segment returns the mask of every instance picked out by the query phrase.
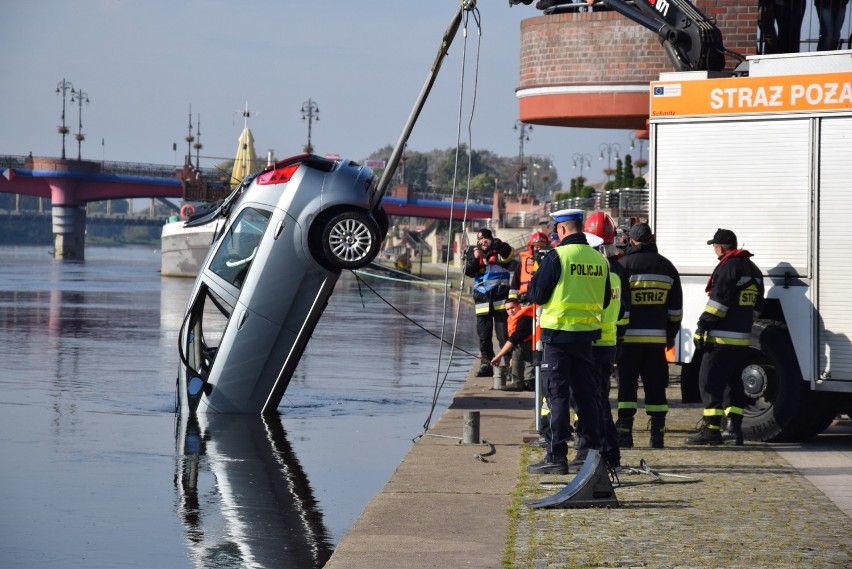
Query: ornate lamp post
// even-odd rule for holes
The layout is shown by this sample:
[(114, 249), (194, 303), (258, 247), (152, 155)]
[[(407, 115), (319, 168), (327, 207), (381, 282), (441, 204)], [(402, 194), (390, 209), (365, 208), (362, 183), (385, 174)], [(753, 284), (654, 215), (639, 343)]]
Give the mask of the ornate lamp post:
[(308, 101), (304, 102), (301, 108), (302, 121), (307, 120), (308, 124), (308, 131), (307, 144), (304, 148), (305, 153), (313, 153), (313, 147), (311, 141), (312, 122), (315, 120), (319, 121), (318, 112), (319, 114), (319, 109), (315, 101), (314, 101), (309, 98)]
[(586, 153), (582, 154), (580, 153), (576, 153), (572, 157), (573, 165), (572, 168), (576, 169), (579, 163), (580, 172), (580, 177), (585, 180), (584, 173), (584, 167), (592, 167), (590, 162), (592, 158), (591, 154)]
[(200, 112), (197, 116), (196, 131), (196, 142), (192, 145), (196, 152), (196, 169), (200, 171), (200, 151), (203, 147), (200, 141), (200, 135), (201, 137), (200, 128)]
[(602, 143), (599, 148), (600, 151), (599, 160), (603, 160), (604, 152), (607, 156), (607, 172), (608, 170), (607, 177), (608, 182), (612, 174), (611, 161), (613, 152), (615, 153), (616, 159), (620, 158), (619, 151), (620, 153), (620, 145), (616, 143)]
[(65, 144), (65, 137), (69, 131), (65, 123), (66, 93), (71, 90), (73, 98), (74, 87), (72, 83), (67, 81), (64, 79), (58, 83), (56, 90), (57, 94), (61, 93), (62, 97), (62, 105), (61, 126), (58, 127), (58, 131), (62, 136), (62, 150), (61, 157), (64, 161), (66, 157)]
[(78, 156), (77, 161), (81, 160), (81, 144), (85, 137), (82, 133), (82, 106), (83, 102), (88, 103), (90, 102), (87, 94), (80, 89), (75, 91), (72, 87), (71, 94), (71, 103), (78, 102), (78, 132), (75, 136), (78, 143)]
[(642, 176), (642, 171), (643, 167), (647, 165), (643, 157), (643, 147), (646, 139), (638, 138), (636, 137), (635, 133), (631, 132), (630, 137), (631, 142), (629, 147), (630, 151), (635, 149), (635, 141), (638, 140), (639, 144), (639, 159), (633, 163), (639, 168), (639, 175)]
[(519, 151), (517, 165), (517, 189), (519, 193), (524, 191), (524, 171), (526, 170), (526, 166), (524, 162), (524, 142), (529, 140), (529, 134), (533, 129), (532, 125), (527, 124), (517, 119), (513, 129), (514, 130), (519, 132)]

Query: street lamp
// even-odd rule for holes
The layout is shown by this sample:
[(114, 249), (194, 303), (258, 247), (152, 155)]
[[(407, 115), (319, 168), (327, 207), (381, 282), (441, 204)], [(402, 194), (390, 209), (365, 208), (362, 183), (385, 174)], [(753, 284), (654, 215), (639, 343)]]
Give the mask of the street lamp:
[(69, 90), (73, 93), (74, 88), (72, 83), (67, 81), (64, 79), (58, 83), (56, 90), (56, 94), (62, 93), (62, 113), (61, 117), (62, 123), (60, 127), (58, 127), (58, 131), (62, 136), (62, 152), (61, 157), (64, 161), (66, 157), (65, 146), (65, 137), (69, 131), (65, 123), (66, 94)]
[(204, 147), (200, 141), (200, 135), (201, 137), (200, 128), (200, 113), (197, 114), (196, 133), (196, 139), (192, 146), (196, 151), (196, 169), (200, 171), (200, 150)]
[(523, 192), (524, 171), (526, 170), (526, 166), (524, 163), (524, 142), (529, 140), (529, 132), (533, 130), (532, 125), (526, 124), (519, 120), (517, 120), (512, 130), (519, 131), (519, 151), (517, 165), (517, 189), (519, 192)]
[(302, 120), (308, 120), (308, 131), (307, 144), (304, 148), (305, 153), (313, 153), (313, 147), (311, 143), (311, 137), (312, 123), (314, 120), (319, 121), (318, 112), (319, 114), (319, 109), (315, 101), (314, 101), (309, 98), (308, 101), (304, 102), (301, 109)]
[(629, 149), (634, 151), (635, 147), (634, 141), (638, 140), (639, 144), (639, 159), (635, 163), (639, 170), (639, 175), (642, 176), (642, 169), (646, 164), (643, 157), (643, 147), (646, 139), (637, 138), (634, 132), (630, 132), (630, 139), (631, 141)]
[(608, 171), (607, 176), (608, 182), (612, 173), (611, 164), (612, 153), (615, 152), (616, 159), (620, 158), (619, 151), (620, 153), (620, 145), (616, 143), (602, 143), (599, 148), (600, 151), (599, 160), (603, 160), (604, 152), (607, 156)]
[(77, 161), (81, 160), (81, 144), (85, 137), (82, 133), (82, 106), (83, 102), (88, 103), (90, 102), (87, 94), (80, 89), (75, 91), (72, 86), (71, 93), (71, 97), (70, 101), (73, 103), (78, 101), (78, 132), (75, 137), (78, 143), (78, 156)]
[(575, 170), (579, 163), (580, 171), (580, 177), (585, 180), (584, 175), (584, 167), (591, 167), (590, 161), (592, 158), (591, 154), (587, 153), (575, 153), (572, 157), (573, 164), (572, 166)]

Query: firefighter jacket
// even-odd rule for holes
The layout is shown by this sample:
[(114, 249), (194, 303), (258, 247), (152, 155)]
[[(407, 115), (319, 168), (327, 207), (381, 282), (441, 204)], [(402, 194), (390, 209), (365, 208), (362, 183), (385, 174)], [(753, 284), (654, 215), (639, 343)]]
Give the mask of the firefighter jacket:
[(509, 268), (514, 252), (510, 245), (494, 238), (491, 245), (478, 259), (472, 252), (467, 256), (465, 267), (465, 275), (474, 279), (473, 286), (473, 297), (475, 305), (476, 316), (489, 314), (493, 311), (505, 311), (505, 301), (508, 297), (511, 274)]
[(709, 298), (696, 326), (696, 335), (703, 337), (706, 343), (734, 346), (749, 346), (753, 321), (758, 317), (764, 306), (764, 294), (763, 275), (756, 265), (750, 260), (751, 253), (742, 249), (730, 251), (721, 257), (708, 282), (706, 290), (709, 294)]
[(543, 343), (566, 343), (592, 341), (600, 339), (602, 312), (610, 303), (611, 291), (607, 261), (599, 252), (589, 246), (583, 233), (575, 233), (565, 237), (557, 248), (547, 254), (530, 282), (528, 293), (529, 301), (543, 306), (540, 321)]
[(533, 338), (533, 323), (537, 305), (528, 305), (523, 307), (507, 319), (508, 340), (515, 346), (524, 345), (531, 347)]
[[(529, 284), (533, 275), (538, 268), (538, 261), (535, 255), (527, 251), (522, 251), (519, 256), (519, 262), (513, 274), (509, 294), (509, 298), (517, 299), (522, 302), (527, 302), (526, 296)], [(540, 251), (542, 256), (547, 251)]]
[(623, 337), (626, 324), (630, 320), (624, 315), (629, 313), (630, 299), (628, 279), (623, 268), (618, 262), (618, 257), (609, 257), (611, 297), (610, 304), (603, 312), (601, 338), (592, 344), (600, 347), (615, 346), (618, 340)]
[(629, 248), (624, 256), (618, 261), (626, 271), (630, 293), (629, 322), (625, 328), (624, 343), (632, 343), (665, 344), (673, 340), (681, 326), (683, 297), (679, 273), (671, 262), (659, 253), (655, 243), (643, 243)]

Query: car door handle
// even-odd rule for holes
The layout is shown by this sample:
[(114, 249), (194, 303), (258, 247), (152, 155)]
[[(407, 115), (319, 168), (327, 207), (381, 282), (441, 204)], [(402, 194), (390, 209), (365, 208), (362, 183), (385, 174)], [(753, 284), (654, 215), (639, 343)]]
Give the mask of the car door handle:
[(239, 317), (237, 328), (239, 330), (241, 330), (248, 317), (248, 312), (247, 310), (243, 310)]

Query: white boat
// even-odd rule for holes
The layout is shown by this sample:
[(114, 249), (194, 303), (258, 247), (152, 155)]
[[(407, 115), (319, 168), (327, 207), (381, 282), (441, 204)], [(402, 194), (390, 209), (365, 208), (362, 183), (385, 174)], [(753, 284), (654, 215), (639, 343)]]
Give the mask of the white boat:
[(163, 225), (161, 236), (161, 276), (195, 278), (205, 259), (216, 234), (223, 223), (224, 219), (206, 225), (186, 228), (183, 219), (175, 221), (170, 221)]

